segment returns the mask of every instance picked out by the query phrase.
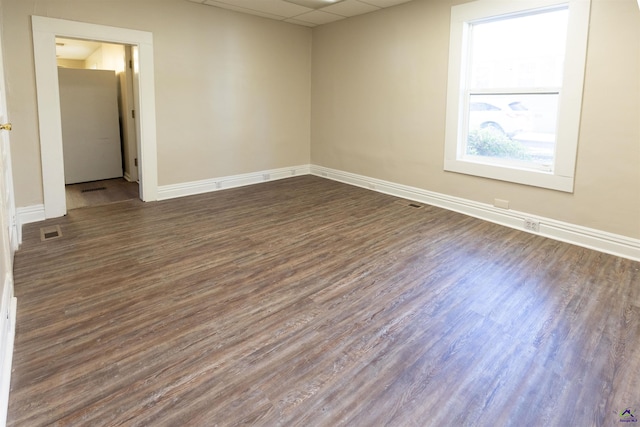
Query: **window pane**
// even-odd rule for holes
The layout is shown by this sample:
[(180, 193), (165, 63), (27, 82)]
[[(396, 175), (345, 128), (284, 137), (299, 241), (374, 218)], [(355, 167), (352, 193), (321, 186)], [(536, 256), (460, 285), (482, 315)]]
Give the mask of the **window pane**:
[(509, 16), (485, 22), (475, 23), (471, 26), (471, 49), (470, 88), (509, 88), (560, 87), (562, 83), (568, 20), (568, 9), (556, 9), (555, 10), (521, 16)]
[(559, 94), (512, 94), (484, 95), (470, 95), (469, 99), (466, 128), (466, 143), (464, 149), (464, 159), (486, 163), (548, 171), (552, 171), (554, 162), (558, 102)]

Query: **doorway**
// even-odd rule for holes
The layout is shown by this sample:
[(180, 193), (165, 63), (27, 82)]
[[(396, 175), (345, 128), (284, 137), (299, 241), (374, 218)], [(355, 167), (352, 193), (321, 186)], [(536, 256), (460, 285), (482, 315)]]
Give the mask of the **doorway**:
[(67, 209), (70, 210), (87, 207), (92, 207), (126, 201), (139, 199), (139, 191), (137, 182), (130, 182), (123, 178), (113, 178), (104, 180), (92, 181), (66, 185), (65, 190)]
[(63, 38), (57, 37), (56, 50), (63, 138), (63, 151), (67, 210), (100, 205), (139, 198), (136, 109), (138, 104), (134, 95), (132, 46), (100, 42)]
[(53, 218), (63, 216), (67, 213), (65, 187), (59, 87), (55, 49), (57, 37), (130, 45), (134, 47), (134, 90), (139, 101), (138, 154), (140, 197), (143, 201), (157, 201), (157, 161), (153, 45), (152, 34), (148, 32), (36, 16), (32, 16), (32, 24), (36, 77), (37, 99), (38, 104), (45, 218)]

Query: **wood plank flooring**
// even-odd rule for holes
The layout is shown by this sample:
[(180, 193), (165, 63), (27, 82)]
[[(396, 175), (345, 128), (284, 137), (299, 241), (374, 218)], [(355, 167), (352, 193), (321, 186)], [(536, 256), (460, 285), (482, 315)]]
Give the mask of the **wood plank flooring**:
[(68, 210), (86, 207), (97, 206), (134, 199), (139, 199), (139, 184), (136, 182), (131, 182), (127, 181), (123, 178), (112, 179), (66, 185), (65, 188), (66, 204)]
[[(137, 200), (72, 211), (67, 217), (25, 226), (23, 244), (15, 259), (15, 292), (18, 299), (18, 316), (8, 426), (449, 426), (561, 426), (620, 425), (621, 412), (628, 408), (640, 417), (640, 263), (565, 244), (429, 206), (415, 208), (396, 198), (316, 177), (302, 176), (258, 185), (168, 201), (145, 204)], [(40, 227), (60, 224), (62, 237), (41, 242)]]

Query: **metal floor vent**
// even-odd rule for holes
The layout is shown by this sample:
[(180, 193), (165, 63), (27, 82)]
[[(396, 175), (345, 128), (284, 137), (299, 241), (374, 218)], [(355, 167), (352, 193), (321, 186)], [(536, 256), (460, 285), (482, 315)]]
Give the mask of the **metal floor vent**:
[(405, 200), (397, 200), (399, 201), (394, 202), (403, 206), (414, 208), (421, 208), (424, 206), (418, 203)]
[(59, 225), (54, 225), (56, 226), (43, 227), (40, 229), (41, 241), (45, 241), (61, 237), (62, 235), (61, 230)]
[(93, 188), (90, 188), (81, 190), (81, 193), (90, 192), (105, 190), (108, 189), (105, 187), (97, 187)]

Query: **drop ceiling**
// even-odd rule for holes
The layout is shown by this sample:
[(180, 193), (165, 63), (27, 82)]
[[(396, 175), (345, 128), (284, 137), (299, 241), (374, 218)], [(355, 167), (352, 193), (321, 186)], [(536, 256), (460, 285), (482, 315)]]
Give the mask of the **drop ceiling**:
[(314, 27), (320, 25), (367, 13), (372, 12), (411, 1), (412, 0), (187, 0), (192, 2), (231, 10), (310, 27)]
[[(314, 27), (319, 25), (379, 10), (411, 1), (412, 0), (187, 0), (195, 3), (222, 8), (310, 27)], [(102, 43), (90, 41), (56, 38), (56, 54), (59, 59), (85, 60), (96, 50), (101, 47)]]

